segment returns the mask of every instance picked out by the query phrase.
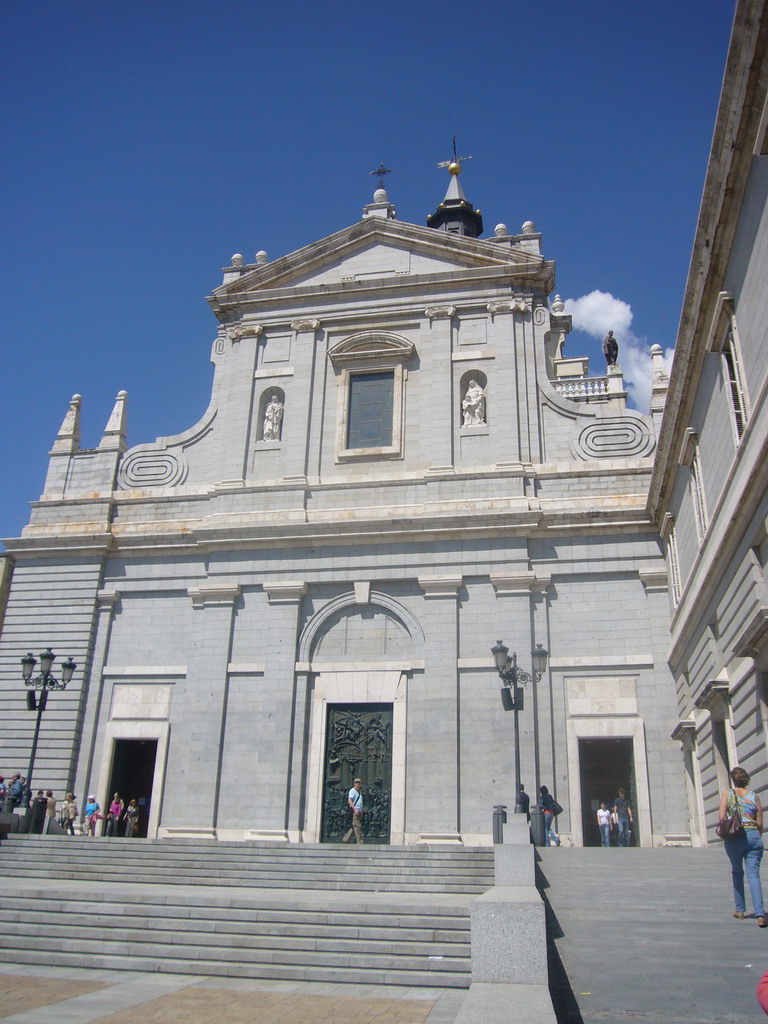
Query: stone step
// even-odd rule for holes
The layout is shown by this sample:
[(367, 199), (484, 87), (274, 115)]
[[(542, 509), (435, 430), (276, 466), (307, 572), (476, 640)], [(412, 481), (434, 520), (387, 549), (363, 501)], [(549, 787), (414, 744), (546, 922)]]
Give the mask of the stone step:
[(22, 853), (26, 856), (44, 852), (46, 856), (71, 856), (73, 852), (94, 857), (105, 856), (112, 857), (129, 855), (137, 859), (174, 858), (196, 860), (246, 862), (254, 859), (289, 861), (295, 860), (315, 864), (348, 864), (358, 866), (361, 860), (383, 866), (404, 864), (411, 868), (423, 868), (446, 864), (457, 870), (487, 871), (493, 869), (493, 852), (483, 848), (466, 848), (451, 850), (440, 847), (431, 851), (418, 847), (393, 847), (370, 844), (348, 846), (339, 844), (282, 844), (195, 842), (184, 840), (162, 840), (122, 839), (107, 837), (88, 838), (63, 835), (40, 836), (12, 833), (3, 840), (3, 855)]
[(50, 835), (46, 836), (11, 833), (7, 839), (8, 843), (36, 845), (60, 844), (95, 849), (126, 849), (140, 851), (155, 850), (174, 852), (198, 852), (210, 856), (228, 852), (236, 855), (255, 850), (268, 851), (288, 857), (337, 856), (370, 856), (411, 862), (448, 860), (493, 863), (493, 850), (488, 847), (471, 847), (436, 845), (402, 846), (368, 843), (363, 850), (358, 844), (299, 843), (293, 844), (261, 840), (237, 842), (187, 838), (151, 839), (112, 837), (89, 837), (62, 835)]
[(350, 970), (343, 956), (339, 956), (336, 967), (305, 966), (276, 963), (236, 963), (206, 959), (204, 963), (171, 957), (161, 959), (133, 956), (64, 952), (49, 950), (42, 954), (34, 950), (13, 949), (3, 953), (5, 963), (116, 970), (207, 975), (257, 979), (322, 982), (338, 984), (360, 984), (361, 976), (367, 985), (384, 985), (439, 988), (468, 988), (470, 983), (469, 967), (462, 971), (434, 970), (431, 966), (426, 970), (396, 970), (367, 965), (362, 969)]
[[(290, 912), (269, 919), (260, 917), (258, 921), (242, 919), (236, 921), (214, 918), (199, 911), (195, 918), (180, 916), (189, 910), (170, 912), (147, 913), (143, 916), (123, 912), (119, 907), (111, 913), (103, 904), (98, 909), (103, 928), (115, 921), (115, 927), (126, 928), (139, 926), (154, 930), (169, 929), (175, 932), (196, 932), (213, 929), (217, 935), (228, 935), (269, 937), (278, 936), (305, 938), (314, 931), (326, 933), (329, 923), (308, 923), (305, 914), (295, 913), (296, 920), (290, 921)], [(339, 940), (362, 940), (370, 942), (448, 943), (467, 946), (469, 940), (467, 918), (434, 920), (420, 915), (410, 924), (397, 924), (398, 917), (392, 922), (383, 914), (378, 920), (368, 913), (365, 925), (333, 923), (333, 933)], [(52, 919), (51, 909), (32, 910), (27, 902), (13, 906), (14, 901), (4, 899), (0, 914), (0, 926), (11, 925), (33, 929), (30, 934), (44, 933), (64, 920), (71, 930), (72, 915), (94, 914), (95, 906), (82, 901), (74, 901)]]
[(143, 957), (158, 962), (170, 958), (197, 962), (203, 967), (208, 961), (220, 962), (225, 960), (234, 964), (281, 964), (306, 968), (333, 968), (343, 966), (384, 972), (394, 970), (402, 972), (430, 970), (437, 974), (469, 970), (469, 957), (448, 957), (438, 953), (433, 956), (389, 953), (377, 954), (369, 951), (360, 943), (355, 951), (300, 949), (259, 948), (234, 944), (188, 945), (176, 942), (173, 938), (166, 940), (148, 938), (132, 933), (128, 938), (113, 938), (107, 935), (90, 937), (74, 933), (69, 929), (58, 935), (19, 935), (26, 953), (66, 952), (71, 954)]
[(324, 926), (305, 926), (303, 935), (281, 930), (279, 934), (251, 929), (224, 932), (207, 929), (204, 922), (190, 922), (189, 928), (178, 928), (156, 918), (150, 922), (140, 917), (113, 919), (100, 923), (89, 923), (88, 918), (76, 913), (60, 912), (55, 919), (32, 921), (19, 914), (16, 920), (0, 912), (0, 921), (13, 928), (14, 934), (26, 948), (34, 948), (39, 940), (73, 948), (79, 943), (98, 943), (104, 949), (111, 945), (133, 943), (150, 945), (198, 947), (204, 942), (207, 949), (225, 951), (237, 950), (264, 951), (294, 951), (298, 953), (348, 953), (358, 955), (415, 958), (439, 954), (446, 963), (455, 959), (466, 961), (470, 954), (468, 932), (463, 943), (454, 942), (450, 944), (427, 940), (409, 939), (404, 935), (394, 939), (367, 939), (363, 942), (357, 937), (341, 937), (336, 930)]
[[(335, 860), (336, 873), (350, 858), (357, 870), (341, 888), (332, 891), (291, 852), (260, 847), (244, 851), (251, 868), (240, 886), (231, 884), (233, 872), (211, 864), (208, 850), (197, 851), (193, 875), (180, 874), (175, 843), (168, 848), (148, 845), (157, 867), (132, 859), (136, 844), (131, 840), (121, 852), (108, 840), (85, 840), (72, 846), (68, 837), (19, 838), (0, 847), (0, 957), (6, 962), (131, 970), (176, 971), (245, 977), (357, 983), (362, 975), (368, 983), (465, 988), (470, 983), (470, 941), (469, 910), (474, 886), (465, 882), (464, 891), (449, 893), (440, 881), (446, 866), (428, 864), (415, 875), (433, 874), (435, 893), (417, 891), (426, 883), (412, 882), (408, 891), (365, 889), (361, 879), (383, 877), (407, 879), (407, 854), (396, 858), (391, 871), (379, 866), (372, 869), (358, 851), (340, 851)], [(256, 870), (265, 857), (286, 869)], [(196, 881), (200, 874), (211, 884), (183, 884)], [(55, 875), (68, 873), (79, 877), (59, 880)], [(285, 876), (273, 886), (273, 875)]]
[[(281, 873), (251, 872), (239, 876), (229, 873), (225, 876), (227, 886), (250, 888), (254, 885), (279, 889), (290, 889), (297, 885), (305, 887), (315, 883), (318, 888), (331, 892), (346, 891), (352, 884), (359, 892), (392, 892), (481, 894), (491, 886), (487, 884), (453, 883), (445, 882), (416, 882), (406, 876), (391, 879), (367, 875), (356, 878), (323, 879), (313, 876), (311, 872)], [(95, 870), (86, 865), (74, 865), (68, 868), (46, 866), (46, 876), (57, 881), (88, 879), (101, 882), (112, 882), (116, 884), (135, 880), (138, 875), (147, 884), (164, 884), (197, 885), (215, 887), (221, 884), (215, 880), (201, 880), (195, 873), (181, 874), (173, 868), (149, 870), (134, 872), (119, 867), (112, 870), (107, 868)], [(33, 878), (39, 877), (39, 869), (27, 867), (14, 872), (16, 877)]]
[(224, 881), (228, 887), (260, 885), (281, 888), (314, 884), (330, 891), (347, 889), (352, 883), (358, 891), (467, 892), (479, 894), (493, 885), (493, 856), (486, 851), (436, 851), (434, 856), (408, 847), (386, 852), (331, 847), (327, 845), (278, 847), (272, 845), (229, 844), (221, 850), (215, 842), (179, 849), (178, 840), (150, 840), (76, 839), (68, 836), (42, 837), (11, 835), (2, 844), (3, 869), (19, 877), (37, 878), (39, 860), (44, 859), (48, 877), (59, 880), (92, 879), (96, 881), (133, 882), (137, 877), (149, 884), (188, 884), (217, 887)]

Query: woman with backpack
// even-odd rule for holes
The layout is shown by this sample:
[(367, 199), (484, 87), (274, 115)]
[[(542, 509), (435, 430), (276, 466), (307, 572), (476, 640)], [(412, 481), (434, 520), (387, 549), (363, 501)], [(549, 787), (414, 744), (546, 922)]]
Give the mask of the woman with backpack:
[(556, 815), (562, 812), (562, 808), (554, 799), (550, 793), (547, 786), (543, 785), (540, 788), (540, 798), (539, 805), (543, 811), (545, 831), (545, 846), (560, 846), (560, 839), (554, 828), (554, 820)]

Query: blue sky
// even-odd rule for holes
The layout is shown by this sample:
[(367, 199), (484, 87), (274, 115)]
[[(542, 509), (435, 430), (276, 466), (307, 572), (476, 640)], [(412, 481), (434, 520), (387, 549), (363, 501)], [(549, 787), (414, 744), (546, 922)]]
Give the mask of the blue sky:
[[(400, 219), (422, 224), (443, 196), (448, 176), (434, 165), (449, 156), (454, 132), (461, 152), (474, 155), (461, 179), (468, 198), (482, 209), (487, 236), (500, 221), (515, 231), (529, 218), (543, 234), (544, 255), (557, 261), (557, 292), (573, 300), (599, 290), (630, 306), (635, 344), (673, 347), (733, 15), (731, 0), (626, 3), (556, 0), (537, 6), (509, 0), (365, 3), (296, 1), (274, 6), (257, 0), (90, 2), (86, 0), (5, 0), (0, 11), (0, 124), (4, 238), (0, 253), (0, 327), (4, 373), (0, 421), (0, 537), (16, 537), (28, 518), (28, 502), (41, 494), (49, 451), (73, 392), (83, 394), (83, 447), (97, 444), (119, 389), (129, 393), (129, 445), (181, 431), (196, 421), (207, 405), (211, 376), (208, 356), (217, 323), (205, 300), (233, 253), (283, 255), (356, 221), (376, 184), (367, 172), (383, 161), (394, 170), (386, 182)], [(603, 370), (597, 341), (572, 335), (565, 354), (591, 354), (593, 374)]]

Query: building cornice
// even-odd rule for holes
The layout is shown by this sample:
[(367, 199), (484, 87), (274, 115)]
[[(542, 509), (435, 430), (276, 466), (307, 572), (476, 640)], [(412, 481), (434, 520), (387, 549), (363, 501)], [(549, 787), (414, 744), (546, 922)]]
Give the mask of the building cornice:
[(677, 469), (676, 457), (681, 441), (681, 434), (690, 424), (690, 417), (708, 347), (711, 325), (718, 308), (750, 171), (766, 95), (764, 56), (768, 39), (768, 12), (763, 4), (738, 3), (737, 7), (718, 112), (676, 342), (674, 362), (664, 414), (660, 428), (656, 463), (649, 493), (649, 512), (654, 521), (665, 512)]

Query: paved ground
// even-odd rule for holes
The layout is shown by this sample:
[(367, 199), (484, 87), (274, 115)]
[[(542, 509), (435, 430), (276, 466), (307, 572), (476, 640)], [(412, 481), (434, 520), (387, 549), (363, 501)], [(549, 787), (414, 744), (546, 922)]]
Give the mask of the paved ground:
[(603, 1024), (629, 1020), (651, 1024), (745, 1024), (767, 1020), (754, 997), (757, 982), (768, 967), (768, 929), (759, 929), (753, 917), (739, 922), (732, 917), (733, 904), (729, 863), (723, 849), (560, 849), (541, 850), (538, 868), (547, 901), (554, 940), (550, 945), (551, 974), (560, 1024)]
[(259, 981), (173, 975), (0, 965), (0, 1019), (3, 1024), (188, 1024), (210, 1024), (221, 1018), (228, 1024), (334, 1024), (347, 1020), (360, 1024), (452, 1024), (466, 992), (450, 990)]

